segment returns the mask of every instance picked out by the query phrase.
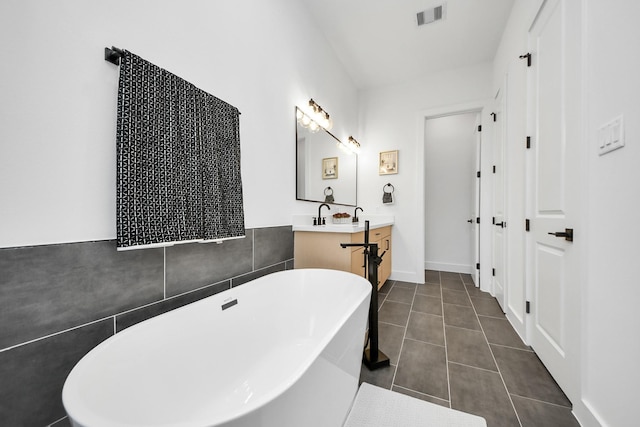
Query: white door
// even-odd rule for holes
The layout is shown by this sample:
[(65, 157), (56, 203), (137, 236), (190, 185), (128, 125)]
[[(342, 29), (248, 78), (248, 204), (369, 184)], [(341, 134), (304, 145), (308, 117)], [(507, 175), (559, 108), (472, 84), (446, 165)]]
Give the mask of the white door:
[[(529, 200), (530, 230), (528, 234), (528, 295), (531, 303), (528, 328), (528, 337), (534, 350), (569, 398), (576, 396), (579, 385), (580, 313), (577, 252), (572, 241), (562, 235), (575, 226), (581, 186), (576, 179), (579, 173), (581, 115), (580, 88), (580, 40), (574, 34), (580, 34), (579, 11), (566, 9), (576, 3), (565, 0), (548, 0), (543, 5), (529, 33), (531, 64), (529, 68), (529, 84), (531, 148), (528, 153)], [(574, 230), (575, 239), (581, 239), (580, 230)]]
[(505, 255), (506, 239), (505, 230), (506, 226), (505, 205), (505, 130), (506, 121), (504, 104), (506, 87), (506, 82), (499, 91), (495, 98), (494, 110), (492, 114), (493, 146), (493, 192), (492, 267), (492, 285), (494, 294), (503, 311), (505, 311), (505, 293), (506, 268)]

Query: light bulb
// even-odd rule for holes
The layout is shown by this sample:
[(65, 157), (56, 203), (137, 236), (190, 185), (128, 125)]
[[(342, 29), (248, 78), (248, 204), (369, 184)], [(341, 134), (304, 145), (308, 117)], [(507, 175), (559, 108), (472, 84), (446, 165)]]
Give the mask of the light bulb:
[(356, 153), (356, 154), (360, 152), (360, 145), (351, 135), (348, 139), (348, 145), (351, 152)]
[(325, 129), (330, 130), (332, 129), (333, 125), (333, 121), (331, 117), (328, 117), (326, 121), (326, 124)]
[(335, 145), (337, 145), (339, 149), (348, 154), (352, 154), (343, 142), (339, 142)]
[(314, 121), (310, 121), (309, 128), (312, 132), (315, 132), (319, 130), (319, 125)]
[(302, 121), (302, 125), (306, 127), (308, 127), (312, 121), (311, 121), (310, 117), (305, 114), (303, 114)]

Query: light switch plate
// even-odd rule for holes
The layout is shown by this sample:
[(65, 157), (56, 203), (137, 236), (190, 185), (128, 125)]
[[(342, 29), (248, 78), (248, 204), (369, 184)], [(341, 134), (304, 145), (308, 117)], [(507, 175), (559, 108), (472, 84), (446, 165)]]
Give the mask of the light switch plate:
[(624, 135), (623, 116), (621, 115), (614, 119), (599, 128), (597, 135), (598, 147), (599, 155), (603, 155), (617, 149), (622, 148), (625, 144)]

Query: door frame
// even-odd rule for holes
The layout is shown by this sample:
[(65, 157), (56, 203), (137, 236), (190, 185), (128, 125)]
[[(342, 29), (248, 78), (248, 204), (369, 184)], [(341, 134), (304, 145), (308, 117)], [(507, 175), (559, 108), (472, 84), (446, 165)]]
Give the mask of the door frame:
[[(473, 233), (474, 255), (474, 259), (475, 263), (479, 263), (481, 250), (480, 243), (480, 227), (476, 222), (480, 215), (481, 200), (482, 196), (481, 178), (479, 174), (481, 170), (482, 162), (482, 131), (477, 129), (476, 136), (475, 160), (476, 173), (473, 178), (474, 198), (473, 202), (475, 215), (473, 215), (471, 219), (475, 225)], [(480, 285), (480, 270), (475, 268), (472, 275), (474, 284), (479, 287)], [(476, 126), (482, 129), (482, 116), (481, 112), (478, 112)]]
[[(508, 238), (509, 230), (506, 226), (508, 216), (509, 196), (507, 189), (507, 178), (509, 173), (507, 136), (508, 132), (508, 112), (507, 99), (508, 89), (507, 85), (508, 79), (506, 74), (494, 97), (493, 103), (495, 118), (492, 122), (491, 133), (493, 138), (491, 142), (493, 147), (492, 154), (493, 169), (497, 165), (499, 174), (493, 170), (492, 183), (493, 194), (491, 206), (493, 223), (497, 223), (498, 219), (505, 225), (498, 231), (495, 225), (492, 229), (491, 240), (492, 281), (491, 286), (492, 293), (496, 298), (503, 312), (508, 313), (509, 269), (509, 247)], [(498, 218), (498, 212), (496, 212), (497, 187), (499, 185), (502, 199), (501, 213), (502, 217)], [(501, 250), (498, 256), (496, 253), (496, 238), (501, 239)], [(499, 139), (502, 145), (501, 152), (495, 152), (496, 143)], [(498, 293), (496, 282), (501, 280), (502, 291)], [(498, 183), (498, 176), (502, 177)], [(496, 256), (501, 257), (499, 261)], [(496, 271), (492, 272), (495, 267)]]
[[(486, 115), (487, 107), (490, 103), (490, 99), (473, 101), (468, 103), (452, 105), (418, 112), (416, 116), (416, 133), (417, 137), (416, 146), (416, 197), (418, 217), (417, 231), (420, 236), (425, 236), (425, 167), (424, 163), (425, 147), (425, 121), (440, 117), (468, 113), (479, 113), (481, 124), (486, 129), (487, 119)], [(487, 203), (491, 195), (490, 185), (486, 185), (481, 178), (480, 185), (480, 249), (479, 253), (480, 259), (479, 263), (487, 268), (480, 268), (480, 283), (484, 286), (490, 286), (490, 260), (491, 260), (489, 235), (491, 222), (485, 219), (490, 217), (490, 203)], [(424, 271), (425, 245), (424, 238), (421, 238), (416, 253), (416, 272), (419, 284), (424, 281), (424, 274), (419, 273)], [(486, 136), (484, 136), (480, 156), (483, 163), (480, 170), (482, 176), (486, 176), (484, 172), (489, 166), (485, 163), (490, 163), (491, 156), (489, 144)], [(480, 287), (486, 291), (490, 290)]]

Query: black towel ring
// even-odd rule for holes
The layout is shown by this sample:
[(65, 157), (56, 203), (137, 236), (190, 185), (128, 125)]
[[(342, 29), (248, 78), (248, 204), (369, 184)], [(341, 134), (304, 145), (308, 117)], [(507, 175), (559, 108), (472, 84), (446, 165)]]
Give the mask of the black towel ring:
[[(330, 187), (326, 187), (324, 190), (324, 195), (327, 196), (333, 195), (333, 189)], [(331, 193), (327, 193), (328, 189), (330, 192)]]
[(383, 188), (383, 192), (387, 192), (386, 189), (387, 187), (391, 187), (391, 192), (392, 194), (395, 190), (394, 186), (390, 183), (387, 183)]

